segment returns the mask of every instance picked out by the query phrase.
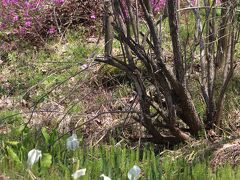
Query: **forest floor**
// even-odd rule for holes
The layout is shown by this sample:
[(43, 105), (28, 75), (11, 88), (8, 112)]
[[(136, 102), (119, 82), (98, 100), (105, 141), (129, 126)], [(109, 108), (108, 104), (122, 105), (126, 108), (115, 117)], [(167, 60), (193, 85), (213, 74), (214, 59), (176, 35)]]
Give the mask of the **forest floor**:
[[(239, 105), (232, 109), (228, 119), (235, 119), (234, 124), (225, 131), (224, 138), (216, 139), (214, 143), (204, 140), (189, 143), (170, 150), (163, 150), (161, 146), (153, 145), (141, 141), (140, 137), (144, 134), (144, 129), (130, 119), (128, 113), (119, 113), (119, 111), (128, 111), (131, 107), (131, 101), (135, 98), (131, 85), (125, 75), (114, 68), (94, 62), (96, 56), (103, 53), (103, 46), (101, 42), (97, 44), (98, 37), (85, 37), (77, 32), (69, 31), (63, 43), (58, 40), (52, 40), (48, 42), (40, 49), (34, 47), (8, 52), (2, 55), (0, 62), (0, 138), (2, 146), (0, 148), (0, 173), (3, 177), (13, 179), (35, 179), (39, 177), (43, 179), (58, 179), (62, 177), (69, 179), (72, 173), (79, 168), (86, 167), (89, 173), (82, 179), (99, 179), (99, 174), (104, 173), (115, 179), (127, 179), (127, 171), (136, 163), (142, 168), (141, 179), (234, 179), (240, 178), (240, 171), (237, 171), (240, 154), (240, 142), (236, 140), (240, 133), (234, 129), (240, 122), (240, 116)], [(42, 161), (31, 169), (26, 168), (27, 152), (33, 148), (40, 148), (44, 153)], [(81, 148), (74, 152), (69, 152), (65, 147), (66, 138), (75, 132), (79, 138)], [(238, 73), (233, 80), (228, 96), (239, 96), (240, 85)], [(239, 97), (228, 103), (229, 107), (240, 103)], [(219, 164), (227, 166), (218, 169)], [(134, 139), (139, 141), (133, 142), (128, 139)], [(233, 154), (234, 158), (229, 157)]]

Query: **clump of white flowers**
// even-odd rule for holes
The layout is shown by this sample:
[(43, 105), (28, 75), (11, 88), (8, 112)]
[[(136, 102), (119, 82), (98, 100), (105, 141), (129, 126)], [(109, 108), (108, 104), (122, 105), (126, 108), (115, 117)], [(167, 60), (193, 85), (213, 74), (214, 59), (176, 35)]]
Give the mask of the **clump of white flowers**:
[(103, 177), (103, 180), (111, 180), (111, 178), (103, 174), (101, 174), (100, 177)]
[[(42, 153), (41, 150), (35, 149), (33, 149), (28, 152), (28, 158), (27, 163), (30, 168), (32, 167), (34, 163), (38, 162), (42, 157)], [(66, 146), (68, 150), (74, 150), (78, 148), (79, 146), (79, 141), (76, 134), (72, 134), (68, 139), (67, 137)], [(129, 170), (127, 175), (129, 180), (135, 180), (139, 179), (141, 172), (141, 170), (139, 166), (135, 165)], [(77, 179), (80, 177), (85, 175), (86, 173), (86, 168), (81, 169), (77, 170), (71, 175), (73, 179)], [(102, 180), (111, 180), (111, 178), (103, 174), (101, 174), (100, 177), (104, 179)], [(76, 159), (73, 158), (73, 161), (76, 162)]]
[(128, 175), (128, 179), (131, 180), (137, 180), (139, 178), (141, 171), (140, 167), (136, 165), (135, 165), (129, 170)]
[(70, 136), (67, 140), (66, 145), (68, 150), (74, 150), (78, 148), (79, 146), (79, 142), (77, 138), (77, 135), (76, 134), (72, 134), (72, 136)]
[(28, 158), (27, 163), (29, 167), (32, 167), (35, 162), (36, 164), (37, 160), (38, 162), (39, 160), (42, 156), (42, 155), (41, 151), (36, 149), (32, 149), (32, 150), (28, 152)]
[(86, 172), (86, 168), (82, 169), (80, 169), (76, 171), (71, 175), (73, 178), (74, 179), (76, 179), (80, 177), (80, 176), (84, 176)]

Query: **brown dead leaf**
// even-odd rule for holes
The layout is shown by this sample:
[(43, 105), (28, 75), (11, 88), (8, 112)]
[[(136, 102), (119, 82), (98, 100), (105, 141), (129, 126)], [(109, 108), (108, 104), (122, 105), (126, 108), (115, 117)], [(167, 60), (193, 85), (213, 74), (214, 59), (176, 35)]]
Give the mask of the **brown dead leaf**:
[(4, 109), (8, 108), (12, 108), (13, 106), (13, 100), (11, 98), (7, 97), (5, 97), (3, 96), (0, 100), (0, 110), (6, 108)]
[(0, 134), (7, 134), (11, 131), (8, 127), (4, 126), (0, 126)]

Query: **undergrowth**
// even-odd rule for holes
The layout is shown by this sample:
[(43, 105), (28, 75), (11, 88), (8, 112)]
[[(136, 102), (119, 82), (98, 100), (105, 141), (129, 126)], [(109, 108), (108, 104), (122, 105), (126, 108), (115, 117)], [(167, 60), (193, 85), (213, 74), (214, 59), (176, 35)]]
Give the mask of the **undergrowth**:
[[(154, 147), (150, 145), (145, 145), (144, 148), (134, 147), (136, 148), (130, 148), (122, 143), (117, 143), (112, 140), (110, 144), (94, 146), (85, 146), (84, 142), (80, 139), (80, 147), (73, 151), (67, 150), (66, 145), (66, 138), (70, 135), (68, 134), (59, 139), (61, 135), (56, 131), (50, 130), (46, 127), (36, 130), (31, 129), (21, 126), (18, 128), (13, 128), (11, 132), (7, 135), (1, 135), (0, 164), (1, 173), (10, 178), (11, 179), (33, 179), (38, 176), (41, 179), (70, 179), (72, 173), (81, 168), (86, 168), (87, 170), (85, 176), (81, 177), (81, 179), (99, 179), (100, 174), (104, 173), (113, 179), (127, 179), (127, 172), (135, 164), (139, 166), (142, 171), (140, 179), (202, 179), (240, 179), (239, 167), (233, 168), (227, 165), (224, 167), (220, 168), (215, 172), (211, 170), (208, 159), (190, 162), (183, 157), (180, 158), (172, 156), (168, 154), (159, 155), (154, 153)], [(43, 154), (42, 159), (31, 168), (27, 167), (27, 154), (33, 147), (41, 150)], [(81, 137), (81, 133), (77, 135)]]
[[(127, 172), (134, 164), (138, 165), (142, 170), (140, 179), (202, 179), (240, 179), (240, 168), (237, 167), (233, 168), (227, 165), (213, 172), (209, 164), (209, 158), (205, 157), (198, 161), (190, 162), (185, 156), (177, 157), (166, 154), (155, 153), (155, 147), (148, 145), (132, 147), (127, 143), (118, 143), (113, 140), (109, 143), (92, 146), (87, 146), (84, 137), (84, 132), (77, 131), (78, 137), (80, 137), (80, 147), (74, 151), (70, 151), (66, 149), (66, 139), (70, 136), (70, 132), (64, 135), (55, 128), (53, 128), (57, 123), (56, 117), (51, 117), (50, 120), (54, 125), (45, 126), (44, 122), (39, 126), (25, 126), (26, 121), (28, 121), (29, 116), (24, 116), (24, 112), (35, 106), (39, 106), (43, 103), (48, 102), (59, 102), (66, 115), (84, 113), (93, 110), (99, 110), (96, 105), (103, 107), (111, 93), (114, 99), (121, 97), (127, 98), (132, 90), (125, 75), (112, 67), (106, 66), (97, 71), (76, 74), (92, 63), (92, 59), (87, 59), (97, 53), (102, 52), (102, 46), (96, 46), (87, 42), (82, 36), (82, 32), (70, 31), (65, 35), (64, 43), (54, 40), (49, 42), (39, 50), (29, 46), (26, 50), (8, 52), (4, 57), (1, 65), (0, 84), (0, 144), (0, 173), (11, 179), (35, 179), (36, 176), (42, 179), (70, 179), (72, 173), (81, 168), (87, 168), (86, 175), (80, 179), (100, 179), (99, 175), (104, 173), (113, 179), (127, 179)], [(234, 108), (238, 110), (240, 105), (239, 92), (239, 74), (233, 78), (227, 94), (227, 101), (226, 112)], [(43, 158), (30, 169), (27, 166), (27, 153), (34, 148), (39, 148), (43, 153)], [(92, 87), (85, 90), (81, 89), (83, 85), (84, 88), (90, 84), (106, 84), (110, 81), (114, 88), (108, 89), (104, 93), (99, 93)], [(197, 100), (197, 107), (200, 117), (203, 113), (203, 106), (201, 101)], [(91, 93), (84, 101), (81, 93), (86, 93)], [(122, 103), (116, 106), (124, 110), (126, 104)], [(76, 116), (76, 121), (78, 122), (84, 119)], [(50, 92), (51, 89), (60, 84), (62, 85)], [(196, 149), (191, 149), (189, 154), (195, 153)], [(235, 97), (233, 101), (229, 102), (230, 97)], [(86, 108), (92, 103), (95, 107)], [(96, 79), (92, 78), (98, 73), (100, 73)], [(114, 46), (118, 47), (120, 45), (115, 42)], [(169, 31), (166, 27), (163, 31)], [(170, 46), (168, 42), (164, 46)], [(123, 82), (119, 82), (119, 76)], [(138, 130), (133, 129), (134, 132)]]

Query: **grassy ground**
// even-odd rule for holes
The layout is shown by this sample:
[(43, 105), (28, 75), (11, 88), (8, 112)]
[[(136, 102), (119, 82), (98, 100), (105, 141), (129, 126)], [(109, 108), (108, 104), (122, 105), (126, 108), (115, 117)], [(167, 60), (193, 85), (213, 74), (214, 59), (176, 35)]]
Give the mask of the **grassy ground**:
[[(93, 122), (79, 128), (77, 132), (80, 142), (80, 148), (74, 151), (66, 150), (66, 140), (70, 135), (70, 129), (92, 118), (96, 113), (111, 109), (124, 108), (128, 99), (131, 98), (129, 84), (121, 84), (114, 80), (114, 75), (121, 73), (114, 69), (94, 64), (92, 60), (95, 54), (103, 52), (101, 46), (97, 46), (89, 41), (96, 41), (96, 37), (90, 39), (83, 37), (82, 32), (67, 32), (64, 43), (57, 40), (50, 41), (40, 49), (29, 47), (23, 50), (6, 53), (1, 64), (0, 85), (0, 169), (0, 173), (11, 179), (52, 179), (70, 179), (73, 172), (81, 168), (87, 168), (86, 175), (80, 179), (100, 179), (99, 175), (103, 173), (114, 179), (127, 179), (127, 171), (135, 164), (139, 165), (142, 170), (140, 179), (240, 179), (238, 168), (233, 169), (229, 166), (212, 171), (209, 165), (209, 156), (204, 157), (199, 160), (189, 161), (196, 150), (190, 148), (188, 155), (178, 157), (170, 153), (157, 154), (159, 148), (146, 144), (142, 146), (130, 146), (125, 142), (120, 143), (112, 141), (104, 145), (98, 143), (112, 133), (113, 129), (117, 129), (119, 120), (127, 118), (122, 116), (105, 115), (98, 118)], [(40, 149), (43, 154), (41, 161), (35, 164), (31, 170), (27, 166), (27, 153), (34, 148)], [(230, 97), (239, 92), (235, 89), (239, 86), (239, 81), (235, 77), (228, 96)], [(239, 107), (239, 99), (235, 98), (235, 102), (226, 108)], [(114, 89), (104, 86), (106, 80), (115, 85)], [(134, 126), (129, 131), (139, 132)], [(199, 112), (202, 104), (199, 104)]]
[[(113, 179), (127, 179), (127, 172), (135, 164), (139, 166), (142, 171), (140, 179), (197, 179), (201, 180), (206, 179), (239, 179), (240, 175), (238, 166), (234, 169), (229, 166), (226, 166), (215, 171), (210, 168), (208, 157), (202, 157), (193, 161), (194, 149), (191, 149), (192, 153), (187, 156), (182, 156), (177, 157), (174, 151), (166, 151), (160, 154), (156, 153), (154, 147), (146, 144), (143, 148), (136, 147), (134, 148), (130, 148), (124, 145), (124, 143), (117, 143), (113, 141), (108, 145), (90, 146), (85, 146), (83, 141), (80, 140), (80, 146), (77, 150), (71, 151), (66, 149), (66, 139), (68, 135), (58, 140), (59, 134), (55, 131), (49, 131), (44, 127), (39, 130), (34, 132), (27, 127), (24, 131), (20, 126), (7, 135), (1, 135), (0, 164), (1, 173), (10, 178), (11, 179), (34, 179), (37, 177), (41, 179), (70, 179), (72, 173), (81, 168), (87, 168), (86, 175), (81, 177), (80, 179), (100, 179), (99, 176), (103, 173), (109, 176)], [(39, 163), (34, 164), (32, 168), (28, 168), (27, 163), (27, 152), (33, 148), (40, 149), (43, 154), (43, 156)]]

